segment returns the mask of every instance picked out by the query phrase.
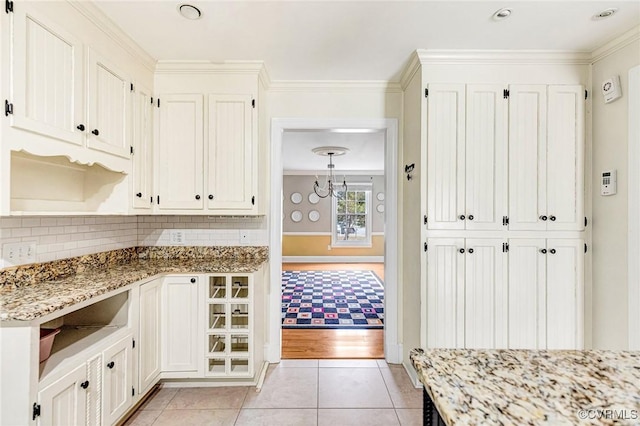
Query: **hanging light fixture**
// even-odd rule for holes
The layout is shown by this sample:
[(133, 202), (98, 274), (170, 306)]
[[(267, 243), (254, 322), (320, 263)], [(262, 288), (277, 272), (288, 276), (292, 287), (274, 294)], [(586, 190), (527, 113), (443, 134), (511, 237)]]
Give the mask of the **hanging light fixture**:
[(340, 156), (346, 154), (349, 150), (348, 148), (331, 146), (324, 147), (319, 147), (312, 150), (315, 154), (329, 157), (329, 164), (327, 165), (328, 171), (323, 185), (321, 186), (319, 183), (317, 174), (313, 189), (316, 195), (321, 198), (333, 197), (340, 198), (339, 192), (345, 193), (347, 189), (346, 179), (343, 177), (342, 185), (336, 186), (335, 183), (333, 157), (336, 156)]

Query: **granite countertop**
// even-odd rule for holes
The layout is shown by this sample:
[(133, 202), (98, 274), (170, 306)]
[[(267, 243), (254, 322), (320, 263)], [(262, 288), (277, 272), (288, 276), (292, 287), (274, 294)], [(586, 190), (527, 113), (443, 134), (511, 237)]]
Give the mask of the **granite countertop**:
[[(46, 277), (23, 285), (15, 277), (20, 275), (19, 271), (13, 274), (12, 286), (5, 285), (0, 293), (0, 321), (29, 321), (150, 277), (161, 274), (235, 273), (253, 273), (267, 260), (266, 256), (253, 256), (213, 257), (193, 256), (140, 258), (127, 252), (128, 257), (123, 258), (119, 252), (117, 256), (111, 256), (115, 261), (97, 265), (95, 259), (91, 259), (91, 264), (80, 267), (74, 266), (72, 274), (67, 267), (66, 275), (51, 274), (50, 270), (57, 268), (64, 269), (53, 261), (45, 273), (39, 275)], [(24, 282), (36, 273), (22, 272)], [(37, 264), (38, 274), (43, 267)], [(9, 277), (5, 281), (10, 282)]]
[(583, 351), (519, 350), (424, 349), (414, 349), (410, 355), (412, 363), (438, 411), (447, 425), (513, 425), (640, 424), (640, 352), (588, 350)]

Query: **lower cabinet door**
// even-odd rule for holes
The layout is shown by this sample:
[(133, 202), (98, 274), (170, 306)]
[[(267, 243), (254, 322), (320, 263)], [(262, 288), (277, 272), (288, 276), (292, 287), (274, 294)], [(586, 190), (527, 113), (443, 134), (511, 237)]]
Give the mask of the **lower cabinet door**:
[(78, 367), (69, 373), (40, 391), (38, 395), (38, 399), (40, 404), (40, 414), (37, 425), (58, 425), (63, 426), (84, 425), (86, 422), (86, 404), (87, 396), (86, 391), (83, 386), (86, 382), (86, 365), (83, 364)]
[(132, 400), (132, 336), (128, 335), (103, 352), (103, 425), (112, 425), (130, 408)]
[(161, 298), (162, 280), (158, 279), (148, 283), (144, 284), (140, 287), (140, 292), (139, 313), (140, 311), (138, 356), (139, 361), (138, 368), (138, 393), (144, 393), (150, 386), (156, 382), (157, 377), (160, 372), (160, 349)]

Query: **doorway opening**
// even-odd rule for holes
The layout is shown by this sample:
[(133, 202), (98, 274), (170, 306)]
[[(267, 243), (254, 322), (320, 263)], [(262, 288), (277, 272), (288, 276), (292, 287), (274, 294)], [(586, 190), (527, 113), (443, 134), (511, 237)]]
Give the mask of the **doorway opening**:
[[(271, 168), (272, 172), (270, 225), (271, 239), (271, 290), (269, 298), (269, 344), (265, 349), (267, 357), (272, 363), (284, 358), (384, 358), (389, 362), (399, 362), (401, 351), (397, 342), (397, 178), (397, 120), (331, 120), (273, 119), (272, 124)], [(321, 146), (337, 146), (349, 149), (349, 154), (331, 159), (335, 168), (329, 173), (327, 166), (328, 158), (315, 158), (312, 150)], [(335, 196), (327, 195), (327, 180), (332, 180)]]

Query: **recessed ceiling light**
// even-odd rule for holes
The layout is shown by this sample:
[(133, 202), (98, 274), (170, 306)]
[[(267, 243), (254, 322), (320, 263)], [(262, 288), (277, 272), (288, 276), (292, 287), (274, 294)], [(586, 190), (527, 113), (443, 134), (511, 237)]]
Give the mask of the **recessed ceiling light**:
[(595, 20), (599, 20), (603, 19), (608, 18), (614, 15), (618, 10), (617, 8), (608, 8), (593, 16), (594, 21)]
[(512, 11), (510, 8), (503, 8), (496, 11), (493, 15), (493, 19), (496, 20), (503, 20), (507, 18), (511, 15)]
[(178, 10), (181, 15), (187, 19), (194, 20), (198, 20), (201, 16), (201, 11), (196, 7), (192, 5), (188, 4), (183, 4), (178, 6)]

